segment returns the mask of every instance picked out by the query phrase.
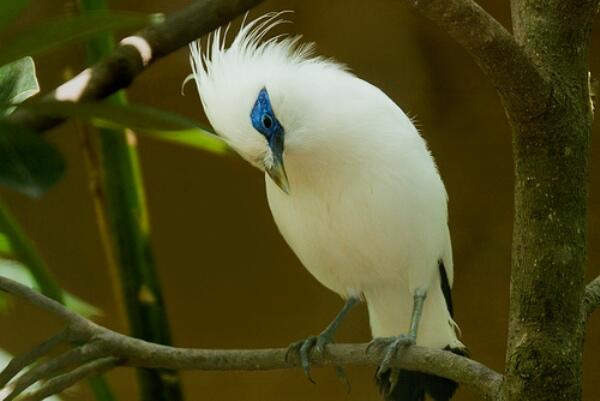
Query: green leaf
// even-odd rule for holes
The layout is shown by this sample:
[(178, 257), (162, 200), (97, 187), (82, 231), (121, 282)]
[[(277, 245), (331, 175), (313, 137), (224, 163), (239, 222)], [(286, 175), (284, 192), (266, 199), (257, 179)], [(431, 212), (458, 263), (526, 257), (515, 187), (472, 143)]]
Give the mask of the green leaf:
[[(0, 67), (0, 111), (0, 116), (7, 115), (13, 111), (15, 105), (38, 93), (40, 89), (36, 75), (35, 65), (32, 57), (26, 57)], [(6, 107), (3, 111), (1, 107)]]
[(105, 102), (74, 103), (70, 102), (45, 102), (35, 105), (27, 106), (40, 113), (61, 117), (78, 117), (92, 122), (97, 126), (107, 128), (120, 128), (127, 127), (137, 132), (156, 138), (197, 148), (216, 153), (227, 153), (229, 148), (223, 140), (209, 131), (200, 127), (196, 121), (165, 111), (144, 106), (128, 104), (117, 104)]
[(27, 4), (29, 0), (5, 0), (0, 2), (0, 31), (9, 23), (13, 22)]
[(0, 259), (4, 256), (10, 256), (12, 253), (11, 244), (9, 239), (4, 233), (0, 232)]
[(34, 55), (55, 47), (71, 42), (84, 40), (103, 32), (108, 32), (126, 28), (140, 27), (149, 23), (161, 21), (163, 15), (143, 15), (131, 13), (99, 12), (86, 15), (82, 15), (59, 18), (18, 33), (15, 37), (4, 43), (0, 51), (0, 65), (16, 60), (29, 55)]
[[(0, 276), (6, 277), (36, 290), (39, 291), (39, 287), (34, 277), (26, 266), (16, 261), (0, 258)], [(65, 306), (69, 309), (88, 318), (102, 316), (103, 314), (102, 310), (93, 305), (92, 305), (69, 293), (65, 293)], [(5, 294), (0, 292), (0, 310), (4, 310), (7, 305)]]
[(20, 126), (0, 120), (0, 185), (11, 188), (33, 197), (39, 197), (62, 177), (65, 168), (63, 158), (55, 147), (34, 133)]
[(215, 135), (203, 129), (198, 128), (194, 129), (177, 131), (171, 131), (149, 130), (144, 132), (149, 136), (157, 139), (193, 147), (214, 153), (221, 154), (228, 153), (230, 149), (225, 142)]

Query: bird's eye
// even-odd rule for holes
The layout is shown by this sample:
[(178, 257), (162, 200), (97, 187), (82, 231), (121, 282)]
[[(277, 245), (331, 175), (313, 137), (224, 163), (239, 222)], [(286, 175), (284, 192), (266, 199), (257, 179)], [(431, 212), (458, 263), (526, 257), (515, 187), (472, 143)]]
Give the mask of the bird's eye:
[(262, 118), (262, 122), (263, 126), (267, 129), (270, 129), (272, 126), (273, 122), (270, 116), (269, 116), (265, 114)]

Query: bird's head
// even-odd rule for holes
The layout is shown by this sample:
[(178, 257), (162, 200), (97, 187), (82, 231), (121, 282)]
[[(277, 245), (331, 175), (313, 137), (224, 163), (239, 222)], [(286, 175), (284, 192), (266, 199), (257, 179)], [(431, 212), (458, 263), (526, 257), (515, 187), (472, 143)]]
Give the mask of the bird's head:
[(312, 44), (299, 45), (299, 37), (277, 37), (263, 42), (263, 37), (271, 28), (283, 22), (279, 17), (281, 13), (271, 13), (244, 24), (229, 46), (225, 45), (227, 30), (223, 32), (219, 29), (210, 36), (203, 51), (198, 41), (191, 44), (191, 61), (193, 72), (190, 76), (195, 80), (207, 116), (215, 131), (235, 150), (245, 159), (258, 168), (266, 172), (284, 192), (290, 191), (285, 166), (285, 160), (303, 140), (302, 133), (309, 129), (310, 119), (306, 116), (314, 116), (315, 103), (305, 79), (299, 78), (309, 76), (314, 65), (332, 65), (324, 68), (343, 69), (333, 63), (311, 56)]

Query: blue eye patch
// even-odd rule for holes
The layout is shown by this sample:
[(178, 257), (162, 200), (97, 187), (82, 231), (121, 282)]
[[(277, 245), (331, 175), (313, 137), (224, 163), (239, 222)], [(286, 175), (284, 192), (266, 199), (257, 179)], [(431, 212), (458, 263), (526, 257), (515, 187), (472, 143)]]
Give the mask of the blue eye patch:
[(268, 93), (264, 87), (259, 93), (250, 115), (253, 127), (259, 132), (266, 137), (269, 143), (274, 135), (283, 135), (283, 128), (275, 116), (271, 104)]

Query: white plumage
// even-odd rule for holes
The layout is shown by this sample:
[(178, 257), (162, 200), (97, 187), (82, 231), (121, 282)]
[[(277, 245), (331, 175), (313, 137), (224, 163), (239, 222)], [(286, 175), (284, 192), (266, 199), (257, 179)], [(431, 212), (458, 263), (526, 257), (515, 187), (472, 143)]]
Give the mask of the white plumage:
[(453, 278), (452, 254), (447, 219), (447, 199), (445, 189), (425, 142), (404, 112), (378, 88), (358, 78), (334, 61), (311, 56), (312, 45), (299, 45), (299, 38), (277, 38), (261, 42), (267, 31), (280, 22), (277, 14), (270, 14), (253, 21), (242, 27), (230, 46), (226, 47), (220, 30), (215, 31), (204, 55), (196, 42), (190, 46), (194, 77), (207, 115), (214, 128), (241, 156), (263, 171), (272, 167), (274, 156), (269, 139), (254, 126), (250, 116), (260, 91), (264, 88), (268, 94), (274, 115), (284, 130), (283, 160), (289, 184), (289, 194), (285, 192), (265, 173), (267, 197), (274, 219), (284, 238), (308, 270), (324, 285), (344, 298), (359, 297), (367, 302), (373, 337), (394, 336), (408, 332), (415, 289), (426, 290), (427, 294), (417, 335), (417, 344), (439, 348), (463, 348), (455, 333), (455, 327), (442, 292), (438, 263), (442, 261), (451, 286)]

